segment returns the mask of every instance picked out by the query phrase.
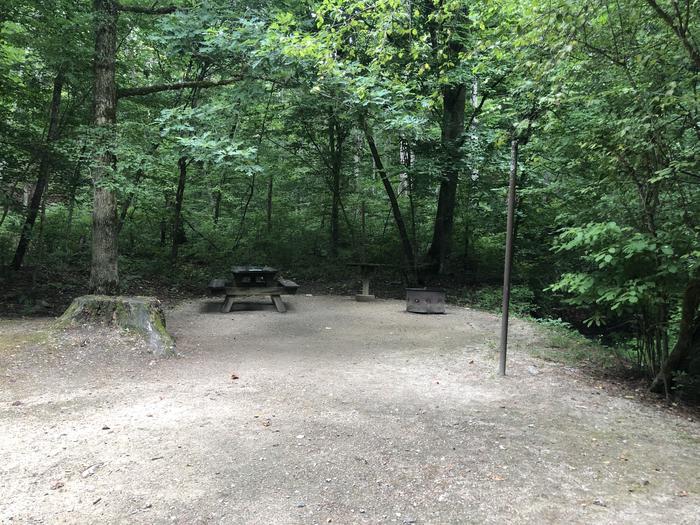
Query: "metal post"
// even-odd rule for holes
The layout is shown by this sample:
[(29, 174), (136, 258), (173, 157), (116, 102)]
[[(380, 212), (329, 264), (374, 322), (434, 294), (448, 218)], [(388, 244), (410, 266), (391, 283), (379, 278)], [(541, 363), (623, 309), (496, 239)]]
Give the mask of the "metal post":
[(510, 297), (514, 223), (516, 183), (518, 154), (518, 138), (513, 138), (511, 144), (511, 158), (509, 180), (507, 211), (507, 224), (504, 267), (503, 288), (503, 297), (500, 344), (499, 373), (502, 377), (506, 375), (506, 364), (509, 314), (509, 301)]

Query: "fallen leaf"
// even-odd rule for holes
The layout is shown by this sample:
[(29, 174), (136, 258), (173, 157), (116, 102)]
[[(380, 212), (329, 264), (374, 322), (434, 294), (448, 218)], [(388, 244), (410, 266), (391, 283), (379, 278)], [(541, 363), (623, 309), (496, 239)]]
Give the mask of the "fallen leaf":
[(89, 467), (82, 472), (81, 475), (82, 478), (86, 478), (91, 476), (104, 464), (101, 462), (94, 464)]

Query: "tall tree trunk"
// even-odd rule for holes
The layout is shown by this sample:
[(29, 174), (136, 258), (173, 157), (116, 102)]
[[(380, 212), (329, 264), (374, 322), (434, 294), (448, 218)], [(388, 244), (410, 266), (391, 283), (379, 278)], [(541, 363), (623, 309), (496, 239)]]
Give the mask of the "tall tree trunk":
[(187, 172), (187, 157), (181, 156), (178, 161), (179, 174), (178, 185), (176, 193), (175, 207), (173, 221), (171, 253), (171, 261), (174, 263), (177, 259), (179, 245), (181, 241), (181, 235), (182, 223), (181, 216)]
[(691, 372), (691, 364), (695, 363), (700, 368), (700, 274), (696, 271), (688, 283), (684, 292), (678, 338), (673, 350), (663, 364), (652, 384), (651, 389), (657, 392), (665, 392), (668, 396), (674, 372)]
[(273, 201), (273, 174), (270, 174), (268, 181), (267, 203), (266, 214), (266, 230), (269, 235), (272, 231), (272, 223)]
[(406, 262), (412, 270), (413, 280), (417, 280), (416, 270), (416, 263), (413, 249), (407, 228), (400, 209), (397, 197), (390, 180), (389, 180), (378, 151), (373, 137), (365, 127), (364, 132), (374, 163), (376, 169), (379, 174), (390, 202), (391, 208), (396, 226), (399, 232), (403, 251)]
[(338, 248), (340, 241), (340, 229), (339, 225), (340, 211), (340, 173), (336, 166), (333, 166), (332, 181), (332, 196), (330, 222), (331, 242), (331, 256), (337, 257), (338, 253)]
[(213, 220), (214, 224), (218, 224), (220, 216), (221, 210), (221, 205), (222, 195), (221, 190), (217, 190), (214, 194), (214, 201)]
[(116, 122), (116, 88), (115, 79), (117, 4), (116, 0), (94, 0), (95, 40), (94, 79), (93, 97), (94, 125), (101, 134), (102, 145), (94, 160), (92, 172), (94, 185), (92, 228), (92, 258), (90, 282), (90, 288), (93, 293), (112, 294), (117, 291), (119, 283), (118, 269), (117, 222), (117, 201), (115, 191), (106, 184), (112, 175), (117, 160), (113, 152), (114, 126)]
[(444, 164), (438, 199), (438, 203), (432, 241), (427, 255), (430, 262), (439, 273), (443, 272), (447, 258), (451, 250), (451, 246), (458, 179), (461, 138), (464, 132), (466, 89), (464, 84), (443, 87), (443, 117), (441, 143), (444, 155), (443, 160)]
[[(163, 247), (165, 246), (167, 237), (167, 223), (165, 217), (162, 217), (159, 223), (160, 242), (160, 246)], [(168, 210), (170, 205), (168, 196), (166, 194), (165, 199), (165, 203), (164, 210)], [(163, 212), (166, 213), (168, 212)]]
[(331, 111), (329, 119), (328, 133), (329, 145), (329, 156), (331, 171), (331, 191), (332, 195), (330, 225), (330, 245), (331, 257), (337, 257), (340, 240), (340, 204), (342, 157), (342, 140), (337, 120)]
[(20, 236), (19, 242), (11, 266), (16, 270), (21, 267), (30, 244), (34, 225), (43, 200), (44, 193), (47, 187), (52, 163), (52, 159), (50, 150), (52, 142), (56, 140), (59, 134), (59, 126), (61, 95), (64, 81), (63, 73), (59, 72), (54, 80), (52, 97), (49, 114), (49, 123), (46, 140), (41, 155), (37, 180), (33, 194), (28, 206), (27, 215)]

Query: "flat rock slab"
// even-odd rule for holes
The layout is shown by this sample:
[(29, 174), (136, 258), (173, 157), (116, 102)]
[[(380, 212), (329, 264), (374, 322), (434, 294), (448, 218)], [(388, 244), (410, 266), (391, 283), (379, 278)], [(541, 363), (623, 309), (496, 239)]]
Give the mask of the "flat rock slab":
[(73, 325), (79, 325), (95, 323), (119, 327), (128, 330), (137, 332), (143, 335), (155, 355), (162, 356), (174, 354), (175, 345), (173, 339), (167, 331), (165, 317), (160, 301), (156, 297), (140, 296), (123, 296), (85, 295), (75, 299), (69, 307), (54, 325), (58, 328), (63, 328)]

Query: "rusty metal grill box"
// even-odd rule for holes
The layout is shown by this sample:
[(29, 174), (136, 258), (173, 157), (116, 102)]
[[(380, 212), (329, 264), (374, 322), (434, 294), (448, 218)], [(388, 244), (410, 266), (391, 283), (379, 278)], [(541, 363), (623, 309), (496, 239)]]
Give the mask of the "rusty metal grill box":
[(441, 314), (445, 313), (445, 291), (437, 288), (406, 288), (406, 311), (416, 313), (437, 314)]

